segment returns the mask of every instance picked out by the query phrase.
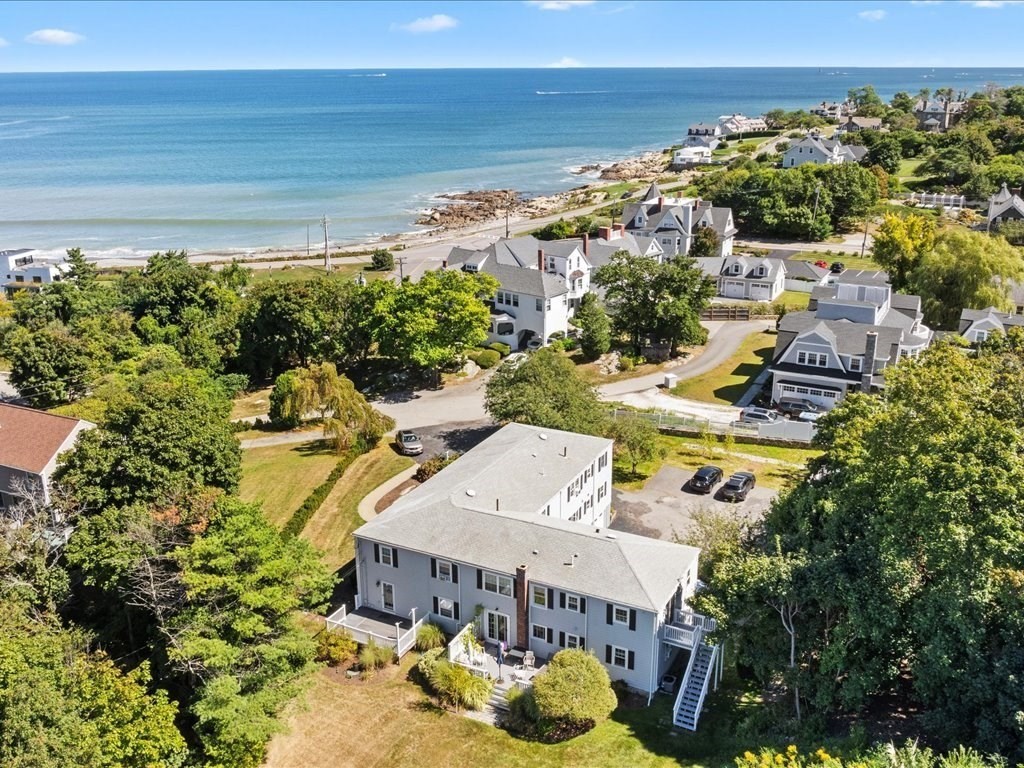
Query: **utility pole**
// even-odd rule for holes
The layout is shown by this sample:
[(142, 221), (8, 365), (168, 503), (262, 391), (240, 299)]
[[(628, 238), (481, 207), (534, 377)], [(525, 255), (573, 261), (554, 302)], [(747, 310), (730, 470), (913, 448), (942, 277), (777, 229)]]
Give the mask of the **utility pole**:
[(822, 185), (818, 184), (816, 188), (815, 199), (811, 223), (809, 229), (809, 240), (813, 239), (813, 230), (816, 220), (816, 216), (818, 208), (820, 193), (822, 190)]
[(861, 257), (863, 258), (865, 254), (866, 248), (866, 244), (868, 233), (869, 216), (865, 216), (864, 233), (862, 244)]
[(327, 272), (331, 272), (332, 268), (329, 251), (329, 220), (325, 212), (321, 220), (321, 225), (324, 231), (324, 267)]
[(510, 213), (512, 202), (512, 194), (510, 191), (507, 196), (505, 214), (505, 237), (507, 240), (510, 236)]
[(307, 241), (307, 259), (310, 255), (310, 227), (308, 223), (306, 227)]
[(404, 281), (404, 267), (407, 257), (403, 256), (398, 256), (395, 260), (398, 266), (400, 273), (400, 283)]

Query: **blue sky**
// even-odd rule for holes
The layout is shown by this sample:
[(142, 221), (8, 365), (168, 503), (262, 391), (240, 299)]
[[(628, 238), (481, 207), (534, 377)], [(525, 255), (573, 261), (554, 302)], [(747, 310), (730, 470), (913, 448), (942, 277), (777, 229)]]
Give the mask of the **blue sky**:
[(217, 69), (615, 66), (968, 66), (979, 67), (1020, 66), (1020, 32), (1024, 27), (1024, 2), (989, 0), (932, 2), (645, 2), (641, 0), (543, 0), (498, 2), (277, 3), (245, 2), (5, 2), (0, 5), (0, 72)]

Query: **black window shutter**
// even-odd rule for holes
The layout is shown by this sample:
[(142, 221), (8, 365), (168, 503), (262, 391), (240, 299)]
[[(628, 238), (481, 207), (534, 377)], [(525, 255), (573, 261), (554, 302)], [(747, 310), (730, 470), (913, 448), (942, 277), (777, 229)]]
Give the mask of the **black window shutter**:
[(558, 594), (560, 595), (559, 602), (560, 608), (564, 609), (566, 606), (566, 595), (563, 591)]
[(398, 566), (398, 551), (396, 548), (392, 548), (392, 567), (397, 568)]
[(373, 548), (374, 546), (374, 559), (376, 563), (380, 563), (380, 548), (378, 543), (374, 543)]
[(430, 558), (430, 563), (431, 577), (436, 579), (437, 575), (437, 563), (435, 558)]
[(613, 608), (612, 604), (607, 604), (606, 609), (606, 623), (610, 626), (613, 622)]
[(460, 621), (460, 603), (456, 601), (453, 605), (453, 616), (456, 621)]
[(634, 632), (636, 628), (636, 613), (635, 609), (629, 609), (629, 629)]
[(586, 614), (586, 598), (580, 596), (579, 603), (580, 611), (582, 614)]
[(548, 588), (547, 593), (547, 598), (546, 605), (548, 609), (554, 609), (554, 592), (553, 588)]
[(551, 644), (553, 640), (553, 629), (549, 627), (547, 630), (546, 635), (546, 639), (547, 643)]
[(612, 645), (606, 645), (606, 650), (605, 657), (607, 665), (612, 663)]
[(581, 636), (579, 638), (579, 645), (580, 649), (584, 649), (586, 648), (586, 644), (585, 637)]
[(559, 646), (563, 648), (565, 647), (565, 632), (560, 630), (559, 635)]
[(512, 597), (517, 599), (518, 585), (518, 578), (514, 578), (512, 586)]
[(452, 582), (458, 585), (459, 581), (459, 573), (458, 564), (452, 563), (451, 568)]
[(635, 655), (634, 651), (628, 651), (627, 666), (628, 670), (633, 670), (635, 665)]
[(477, 568), (477, 589), (482, 591), (483, 587), (483, 574), (482, 569)]
[(433, 613), (439, 614), (439, 601), (437, 596), (433, 596)]

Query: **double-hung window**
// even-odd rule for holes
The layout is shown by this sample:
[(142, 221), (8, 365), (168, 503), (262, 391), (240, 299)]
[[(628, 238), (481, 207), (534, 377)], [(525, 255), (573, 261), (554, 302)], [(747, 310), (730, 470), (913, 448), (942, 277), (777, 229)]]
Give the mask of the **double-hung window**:
[(629, 609), (619, 606), (614, 606), (613, 611), (613, 619), (614, 623), (618, 624), (629, 625)]
[(534, 606), (546, 609), (551, 607), (548, 600), (548, 589), (539, 585), (532, 585), (532, 601)]
[(483, 589), (485, 591), (509, 597), (513, 597), (513, 581), (510, 577), (498, 574), (488, 572), (484, 572), (483, 577)]
[(437, 578), (441, 581), (448, 582), (452, 582), (452, 566), (451, 562), (439, 560), (437, 563)]
[(573, 634), (566, 634), (565, 639), (565, 647), (571, 649), (582, 648), (583, 646), (581, 637)]
[(385, 565), (390, 566), (394, 566), (394, 552), (391, 547), (382, 545), (380, 548), (380, 562)]
[(613, 647), (612, 660), (612, 665), (623, 668), (627, 667), (628, 659), (628, 653), (627, 649), (619, 647)]

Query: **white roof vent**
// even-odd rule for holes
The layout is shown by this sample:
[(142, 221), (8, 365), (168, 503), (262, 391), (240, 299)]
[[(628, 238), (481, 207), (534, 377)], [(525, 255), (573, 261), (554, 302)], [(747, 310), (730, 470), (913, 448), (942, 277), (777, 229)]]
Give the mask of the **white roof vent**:
[(466, 489), (465, 494), (466, 492), (466, 496), (471, 497), (475, 497), (476, 493), (475, 490), (471, 489)]
[(617, 539), (616, 535), (612, 533), (609, 533), (605, 535), (607, 539)]
[(548, 438), (547, 434), (545, 433), (541, 433), (537, 436), (542, 440), (547, 440)]

